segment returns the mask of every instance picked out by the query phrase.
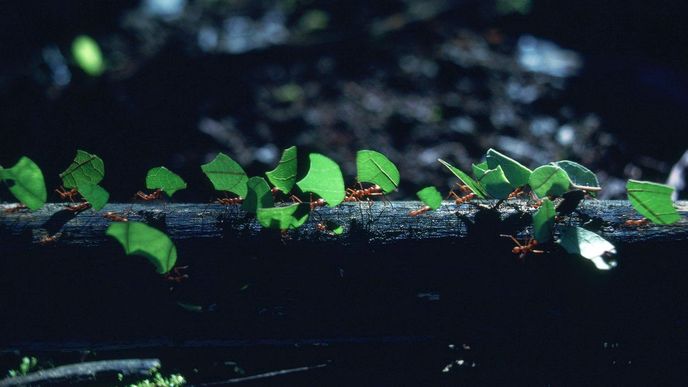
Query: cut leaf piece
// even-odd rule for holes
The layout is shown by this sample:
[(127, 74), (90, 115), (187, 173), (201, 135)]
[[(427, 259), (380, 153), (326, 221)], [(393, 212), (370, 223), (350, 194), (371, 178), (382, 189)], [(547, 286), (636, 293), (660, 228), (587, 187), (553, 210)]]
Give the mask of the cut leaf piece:
[(472, 164), (472, 171), (475, 178), (475, 179), (479, 180), (485, 173), (489, 168), (486, 161), (476, 164)]
[(332, 235), (339, 235), (343, 234), (344, 230), (344, 228), (342, 225), (330, 220), (326, 220), (324, 224), (324, 231)]
[(556, 196), (560, 196), (568, 190), (570, 185), (569, 177), (563, 169), (552, 165), (545, 165), (535, 169), (530, 176), (528, 183), (533, 191), (538, 197), (542, 198), (548, 195)]
[(480, 199), (485, 199), (487, 195), (480, 183), (474, 180), (468, 175), (459, 169), (453, 166), (447, 162), (441, 159), (437, 160), (446, 167), (465, 185)]
[(111, 236), (123, 245), (126, 255), (140, 255), (145, 257), (155, 266), (158, 273), (164, 274), (170, 271), (174, 266), (177, 259), (177, 251), (175, 246), (171, 239), (163, 232), (140, 222), (115, 222), (110, 225), (106, 231), (106, 235)]
[(574, 226), (565, 226), (562, 232), (559, 243), (569, 254), (577, 254), (592, 261), (599, 270), (608, 270), (616, 265), (608, 263), (604, 260), (604, 255), (617, 253), (615, 247), (609, 242), (597, 234), (580, 227)]
[(159, 189), (171, 197), (174, 193), (187, 187), (187, 183), (178, 175), (165, 167), (161, 166), (149, 170), (146, 177), (146, 187), (149, 189)]
[(417, 195), (422, 202), (433, 210), (435, 210), (441, 206), (442, 201), (442, 197), (439, 191), (433, 186), (429, 186), (422, 189), (417, 192)]
[(16, 199), (27, 207), (32, 210), (36, 210), (40, 208), (45, 204), (47, 197), (47, 193), (43, 173), (36, 163), (24, 155), (13, 167), (6, 169), (0, 168), (0, 180), (4, 180), (10, 191)]
[(295, 184), (304, 192), (311, 192), (317, 195), (326, 201), (328, 206), (333, 207), (342, 202), (345, 196), (345, 189), (343, 177), (339, 166), (332, 160), (323, 155), (315, 153), (309, 154), (310, 166), (308, 172), (304, 178)]
[(381, 187), (384, 193), (388, 193), (395, 190), (398, 186), (400, 181), (400, 175), (398, 170), (394, 163), (388, 159), (385, 155), (376, 151), (368, 150), (360, 150), (357, 154), (357, 178), (358, 182), (366, 182), (375, 184)]
[(97, 76), (103, 73), (105, 69), (105, 65), (100, 47), (95, 40), (88, 36), (84, 35), (80, 35), (75, 38), (72, 44), (72, 55), (75, 61), (84, 72), (92, 76)]
[(480, 185), (484, 188), (488, 195), (496, 199), (506, 199), (512, 191), (512, 186), (506, 177), (500, 165), (495, 168), (495, 169), (488, 169), (479, 181)]
[(278, 165), (275, 169), (265, 173), (270, 183), (285, 194), (289, 193), (295, 184), (297, 173), (297, 149), (295, 145), (284, 150)]
[(82, 150), (77, 150), (77, 154), (73, 161), (67, 169), (59, 175), (63, 182), (63, 186), (69, 189), (73, 188), (77, 188), (81, 185), (92, 184), (98, 184), (104, 178), (104, 163), (99, 157)]
[(532, 172), (531, 170), (515, 160), (493, 149), (488, 149), (486, 156), (486, 161), (489, 168), (493, 169), (500, 165), (507, 179), (511, 184), (513, 189), (519, 187), (526, 185)]
[(654, 223), (659, 224), (671, 224), (676, 222), (682, 218), (674, 207), (671, 199), (674, 189), (667, 185), (650, 182), (633, 180), (628, 181), (626, 186), (628, 198), (634, 208), (642, 215)]
[(541, 205), (533, 216), (534, 239), (543, 244), (551, 239), (555, 221), (556, 212), (552, 201), (547, 198), (544, 198)]
[(89, 202), (94, 210), (97, 211), (101, 210), (107, 203), (109, 199), (109, 193), (105, 189), (100, 186), (96, 184), (85, 184), (80, 186), (78, 190), (85, 200)]
[(266, 181), (266, 180), (261, 177), (253, 177), (249, 179), (247, 184), (248, 192), (242, 204), (242, 209), (251, 213), (256, 213), (257, 209), (262, 208), (274, 207), (274, 202), (270, 187)]
[(309, 204), (296, 204), (282, 207), (262, 208), (257, 209), (257, 218), (262, 227), (284, 230), (292, 228), (297, 228), (304, 224), (308, 218), (309, 212)]
[(599, 182), (595, 174), (590, 170), (584, 166), (575, 162), (567, 160), (564, 160), (553, 163), (553, 164), (563, 169), (567, 174), (571, 182), (575, 187), (577, 189), (588, 191), (591, 195), (595, 196), (597, 191), (601, 190)]
[(202, 170), (210, 180), (216, 190), (234, 193), (244, 199), (247, 194), (247, 185), (248, 177), (242, 167), (235, 161), (223, 153), (219, 153), (214, 160), (201, 166)]

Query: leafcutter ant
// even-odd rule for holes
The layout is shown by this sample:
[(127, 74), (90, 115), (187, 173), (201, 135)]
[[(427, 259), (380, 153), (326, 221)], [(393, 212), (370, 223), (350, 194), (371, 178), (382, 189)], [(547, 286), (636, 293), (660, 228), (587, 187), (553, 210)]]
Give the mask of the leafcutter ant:
[(59, 195), (62, 200), (68, 200), (72, 202), (74, 202), (74, 198), (78, 195), (78, 191), (77, 188), (73, 188), (68, 191), (63, 187), (62, 186), (54, 190)]
[(417, 216), (425, 213), (431, 210), (431, 207), (427, 206), (425, 206), (419, 209), (410, 211), (409, 214), (411, 216)]
[(365, 198), (373, 196), (384, 196), (384, 193), (382, 189), (379, 185), (374, 185), (368, 188), (363, 188), (359, 182), (359, 189), (346, 188), (346, 196), (344, 199), (345, 202), (351, 202), (360, 201)]
[(512, 253), (519, 255), (519, 259), (523, 260), (526, 255), (530, 253), (539, 254), (545, 253), (543, 250), (537, 250), (533, 248), (539, 244), (535, 239), (531, 237), (525, 244), (521, 244), (514, 236), (510, 235), (503, 235), (502, 233), (501, 237), (507, 237), (513, 240), (516, 245), (512, 249)]
[(93, 206), (88, 202), (84, 202), (74, 205), (70, 205), (66, 206), (66, 210), (75, 214), (75, 215), (80, 213), (86, 210), (91, 208)]
[(26, 205), (22, 204), (18, 204), (18, 205), (11, 207), (5, 209), (4, 212), (8, 214), (12, 213), (16, 213), (28, 208)]
[(111, 221), (120, 222), (127, 222), (128, 220), (127, 218), (117, 213), (113, 212), (108, 212), (102, 216), (106, 219), (107, 219)]
[(145, 194), (144, 192), (140, 191), (136, 192), (136, 197), (140, 198), (141, 200), (148, 201), (158, 200), (161, 199), (162, 195), (162, 191), (161, 189), (157, 189), (150, 194)]
[(524, 194), (523, 187), (518, 187), (508, 195), (507, 199), (514, 199)]
[(224, 205), (239, 205), (243, 203), (243, 198), (239, 197), (236, 197), (232, 198), (217, 198), (216, 203)]
[(650, 221), (646, 218), (642, 218), (640, 219), (634, 219), (636, 220), (630, 219), (625, 221), (624, 224), (625, 227), (641, 227), (649, 225)]

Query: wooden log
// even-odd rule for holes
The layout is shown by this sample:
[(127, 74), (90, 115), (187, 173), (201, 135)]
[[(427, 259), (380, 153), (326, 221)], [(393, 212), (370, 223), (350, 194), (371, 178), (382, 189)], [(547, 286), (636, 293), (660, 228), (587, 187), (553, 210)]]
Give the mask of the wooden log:
[[(34, 213), (26, 210), (7, 212), (14, 205), (0, 204), (0, 246), (0, 250), (17, 250), (51, 244), (95, 247), (106, 242), (105, 230), (111, 222), (103, 216), (109, 212), (123, 216), (132, 221), (143, 221), (166, 231), (173, 240), (219, 240), (231, 233), (245, 239), (256, 239), (265, 233), (278, 234), (278, 230), (268, 230), (261, 228), (254, 216), (243, 211), (237, 206), (225, 206), (214, 204), (135, 203), (131, 204), (109, 204), (100, 212), (89, 210), (76, 215), (65, 210), (65, 204), (49, 204)], [(408, 212), (423, 207), (420, 202), (403, 201), (399, 202), (373, 202), (345, 203), (334, 208), (324, 207), (313, 211), (307, 224), (288, 233), (287, 240), (326, 240), (345, 245), (357, 242), (372, 244), (387, 244), (403, 241), (465, 238), (479, 232), (495, 232), (495, 224), (509, 225), (505, 227), (499, 226), (501, 231), (512, 229), (514, 233), (523, 232), (529, 223), (529, 216), (536, 210), (523, 201), (502, 203), (497, 209), (490, 209), (497, 203), (493, 201), (477, 201), (457, 207), (453, 202), (446, 202), (437, 210), (418, 216), (410, 216)], [(674, 225), (664, 226), (650, 224), (640, 227), (628, 227), (624, 225), (625, 220), (642, 218), (627, 201), (605, 201), (586, 200), (566, 222), (575, 225), (593, 222), (604, 237), (614, 242), (669, 241), (688, 241), (688, 222), (685, 217), (688, 212), (688, 201), (677, 202), (676, 206), (684, 218)], [(317, 224), (328, 222), (344, 225), (345, 233), (335, 237), (318, 229)]]
[(62, 383), (85, 379), (94, 380), (98, 374), (107, 372), (114, 373), (120, 373), (125, 376), (132, 375), (150, 375), (151, 370), (160, 367), (160, 360), (156, 359), (125, 359), (123, 360), (112, 360), (88, 362), (67, 365), (39, 371), (16, 377), (0, 380), (0, 387), (4, 387), (28, 385), (45, 385)]

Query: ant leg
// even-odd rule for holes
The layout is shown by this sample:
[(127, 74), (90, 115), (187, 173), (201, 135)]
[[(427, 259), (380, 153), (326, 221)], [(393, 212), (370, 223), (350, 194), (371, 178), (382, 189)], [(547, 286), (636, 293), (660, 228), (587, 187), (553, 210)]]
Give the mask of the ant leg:
[(508, 235), (500, 234), (501, 237), (507, 237), (511, 239), (518, 247), (524, 247), (514, 236), (510, 235)]

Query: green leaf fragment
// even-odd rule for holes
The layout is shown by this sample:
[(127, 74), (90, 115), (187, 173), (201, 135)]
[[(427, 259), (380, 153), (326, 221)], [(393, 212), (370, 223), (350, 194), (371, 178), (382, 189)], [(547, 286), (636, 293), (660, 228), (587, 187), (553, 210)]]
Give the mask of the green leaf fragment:
[(388, 193), (395, 190), (398, 186), (400, 181), (400, 175), (398, 170), (394, 163), (388, 159), (385, 155), (376, 151), (368, 150), (358, 150), (356, 159), (357, 165), (357, 180), (360, 182), (366, 182), (375, 184), (381, 187), (384, 193)]
[(82, 150), (77, 150), (77, 153), (73, 161), (65, 171), (59, 175), (63, 182), (63, 186), (69, 189), (77, 188), (82, 185), (93, 184), (97, 184), (104, 178), (104, 164), (101, 158), (95, 155)]
[(36, 210), (40, 208), (45, 204), (47, 197), (47, 192), (43, 173), (36, 163), (24, 156), (11, 168), (4, 169), (0, 167), (0, 180), (5, 181), (10, 191), (16, 199), (27, 207), (32, 210)]
[(343, 234), (344, 230), (344, 226), (333, 221), (329, 220), (328, 220), (324, 223), (325, 229), (326, 227), (327, 232), (333, 235), (339, 235)]
[(257, 209), (257, 218), (262, 227), (284, 230), (292, 228), (297, 228), (304, 224), (308, 218), (309, 212), (309, 208), (308, 204), (297, 204), (282, 207), (262, 208)]
[(265, 173), (271, 184), (276, 187), (285, 194), (289, 193), (293, 187), (296, 181), (298, 163), (297, 165), (297, 149), (295, 145), (284, 150), (277, 167), (273, 170)]
[(102, 209), (107, 203), (109, 199), (109, 193), (105, 189), (100, 186), (96, 184), (83, 184), (78, 189), (83, 198), (89, 202), (94, 210), (98, 211)]
[(442, 197), (439, 191), (433, 186), (429, 186), (420, 190), (416, 193), (419, 198), (422, 202), (433, 210), (435, 210), (441, 206), (442, 201)]
[(156, 267), (156, 271), (161, 274), (169, 272), (175, 265), (177, 258), (177, 251), (175, 246), (171, 239), (163, 232), (140, 222), (115, 222), (110, 225), (106, 231), (106, 235), (112, 236), (122, 245), (127, 255), (140, 255), (146, 258)]
[(102, 53), (98, 44), (95, 40), (88, 36), (84, 35), (79, 35), (74, 40), (71, 49), (73, 58), (80, 68), (86, 73), (92, 76), (99, 76), (105, 71), (105, 65)]
[(441, 159), (437, 160), (446, 167), (465, 185), (480, 199), (485, 199), (487, 195), (484, 189), (481, 184), (459, 169), (453, 166), (447, 162)]
[(472, 171), (475, 178), (475, 179), (479, 180), (485, 173), (489, 168), (486, 161), (476, 164), (472, 164)]
[(161, 166), (149, 170), (146, 177), (146, 187), (149, 189), (159, 189), (171, 197), (174, 193), (187, 187), (187, 183), (178, 175), (165, 167)]
[(561, 168), (551, 165), (546, 165), (537, 168), (532, 172), (528, 183), (533, 191), (538, 197), (542, 198), (548, 195), (556, 196), (560, 196), (568, 190), (570, 186), (570, 182), (568, 174)]
[(565, 226), (561, 234), (559, 243), (569, 254), (577, 254), (587, 259), (591, 260), (596, 267), (601, 270), (608, 270), (616, 265), (608, 263), (604, 260), (603, 256), (607, 254), (612, 254), (616, 253), (616, 247), (596, 233), (577, 226)]
[(576, 188), (588, 191), (592, 196), (596, 195), (596, 191), (601, 189), (599, 182), (595, 174), (590, 170), (581, 164), (567, 160), (563, 160), (553, 163), (553, 164), (563, 169), (567, 174), (571, 183), (576, 186)]
[(339, 166), (332, 160), (320, 154), (314, 153), (309, 154), (310, 166), (308, 172), (304, 178), (295, 184), (304, 192), (311, 192), (317, 195), (326, 201), (328, 206), (333, 207), (342, 202), (345, 196), (345, 191), (344, 180)]
[(249, 179), (247, 184), (248, 192), (242, 204), (242, 209), (251, 213), (256, 213), (257, 209), (262, 208), (274, 207), (274, 202), (270, 187), (263, 177), (253, 177)]
[(500, 165), (493, 169), (488, 169), (479, 181), (480, 185), (484, 188), (488, 195), (496, 199), (506, 199), (513, 190), (511, 184), (506, 177)]
[(202, 170), (210, 180), (216, 190), (234, 193), (244, 199), (247, 194), (247, 187), (248, 177), (242, 167), (235, 161), (223, 153), (219, 153), (211, 162), (201, 165)]
[(543, 244), (551, 239), (554, 226), (556, 213), (555, 208), (551, 200), (547, 198), (544, 198), (541, 205), (533, 216), (534, 239)]
[(511, 184), (513, 189), (519, 187), (526, 185), (532, 172), (531, 170), (515, 160), (493, 149), (489, 149), (486, 155), (487, 168), (493, 169), (500, 165), (507, 179)]
[(674, 206), (671, 199), (674, 189), (667, 185), (650, 182), (633, 180), (628, 181), (626, 186), (628, 199), (633, 207), (642, 215), (654, 223), (659, 224), (671, 224), (677, 222), (681, 217)]

